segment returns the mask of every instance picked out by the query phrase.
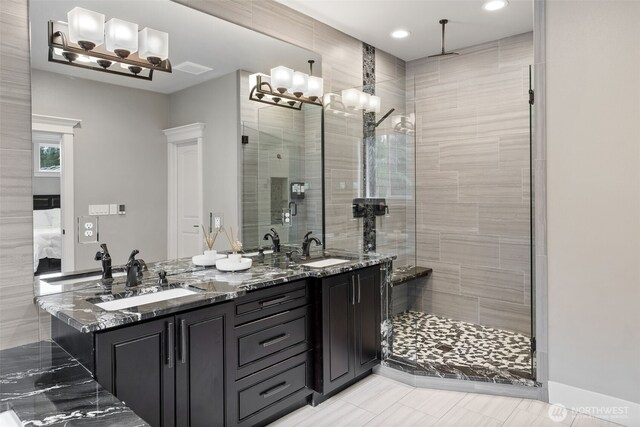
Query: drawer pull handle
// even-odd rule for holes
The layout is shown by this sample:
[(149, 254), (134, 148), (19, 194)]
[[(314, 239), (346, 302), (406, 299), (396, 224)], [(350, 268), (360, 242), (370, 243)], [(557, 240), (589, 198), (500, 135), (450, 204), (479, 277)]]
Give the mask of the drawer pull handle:
[(265, 301), (261, 301), (260, 304), (263, 307), (268, 307), (279, 303), (284, 301), (288, 299), (290, 297), (287, 295), (285, 295), (274, 299)]
[(352, 305), (355, 305), (355, 276), (352, 276), (351, 279), (352, 288), (351, 297), (352, 301)]
[(260, 394), (263, 398), (267, 398), (272, 397), (272, 396), (281, 392), (290, 387), (290, 384), (283, 382), (265, 391), (260, 393)]
[(261, 342), (260, 345), (264, 347), (267, 347), (275, 344), (290, 338), (290, 334), (283, 334), (279, 336), (269, 340)]
[(180, 322), (180, 360), (182, 364), (186, 363), (187, 355), (187, 335), (186, 320), (182, 319)]
[(166, 343), (167, 348), (166, 349), (166, 359), (165, 359), (169, 369), (173, 368), (174, 343), (174, 325), (172, 321), (167, 324), (167, 329), (166, 334), (167, 338)]

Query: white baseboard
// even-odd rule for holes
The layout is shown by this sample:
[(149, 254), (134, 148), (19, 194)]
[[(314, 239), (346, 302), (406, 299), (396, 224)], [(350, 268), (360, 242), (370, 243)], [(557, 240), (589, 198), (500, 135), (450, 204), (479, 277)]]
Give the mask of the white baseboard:
[(640, 404), (611, 396), (591, 391), (552, 381), (548, 381), (549, 403), (563, 405), (568, 409), (583, 413), (616, 423), (631, 427), (640, 427)]

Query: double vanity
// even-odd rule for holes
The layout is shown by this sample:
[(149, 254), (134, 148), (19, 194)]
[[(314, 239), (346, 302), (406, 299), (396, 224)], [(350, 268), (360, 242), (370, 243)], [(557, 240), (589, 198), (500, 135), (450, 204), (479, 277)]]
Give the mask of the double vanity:
[(259, 254), (253, 257), (253, 267), (245, 272), (223, 273), (214, 268), (195, 267), (189, 260), (150, 263), (138, 287), (126, 287), (126, 277), (116, 274), (109, 283), (93, 277), (36, 280), (36, 303), (51, 315), (51, 331), (53, 340), (89, 370), (96, 381), (152, 426), (263, 425), (307, 404), (316, 404), (368, 374), (380, 359), (381, 295), (392, 258), (378, 255), (325, 251), (308, 258), (281, 253)]

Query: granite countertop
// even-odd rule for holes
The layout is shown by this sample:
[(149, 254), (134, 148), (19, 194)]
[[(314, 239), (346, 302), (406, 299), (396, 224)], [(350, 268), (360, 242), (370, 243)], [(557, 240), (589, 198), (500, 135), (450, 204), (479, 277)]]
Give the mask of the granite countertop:
[(93, 380), (90, 373), (56, 344), (52, 342), (43, 341), (0, 351), (0, 410), (13, 409), (22, 422), (24, 426), (132, 426), (149, 426), (124, 404)]
[[(254, 257), (252, 268), (243, 272), (225, 273), (213, 268), (196, 267), (187, 259), (155, 263), (149, 267), (142, 284), (134, 288), (125, 288), (124, 279), (115, 280), (111, 287), (105, 287), (99, 280), (77, 283), (72, 286), (66, 286), (63, 292), (53, 294), (43, 295), (38, 291), (39, 284), (35, 283), (36, 302), (41, 308), (79, 331), (87, 333), (111, 328), (184, 310), (237, 298), (252, 290), (268, 287), (306, 278), (320, 278), (370, 266), (391, 262), (394, 257), (378, 254), (364, 254), (333, 250), (327, 250), (320, 253), (312, 253), (312, 259), (292, 262), (287, 261), (283, 253)], [(181, 297), (119, 310), (109, 311), (104, 310), (94, 304), (116, 299), (163, 291), (172, 288), (185, 288), (196, 293)], [(350, 260), (345, 263), (321, 269), (307, 267), (301, 263), (324, 257), (333, 257)], [(161, 270), (167, 271), (169, 284), (161, 286), (157, 284), (156, 273)]]

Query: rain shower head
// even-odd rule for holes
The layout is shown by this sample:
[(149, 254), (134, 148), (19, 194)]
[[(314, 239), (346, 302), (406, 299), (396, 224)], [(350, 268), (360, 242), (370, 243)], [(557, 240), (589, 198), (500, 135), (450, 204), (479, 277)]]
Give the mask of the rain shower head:
[(441, 53), (433, 55), (428, 56), (429, 58), (436, 57), (452, 55), (459, 55), (459, 53), (455, 52), (446, 52), (445, 49), (445, 27), (448, 22), (448, 19), (442, 19), (438, 22), (442, 25), (442, 30), (441, 49)]

